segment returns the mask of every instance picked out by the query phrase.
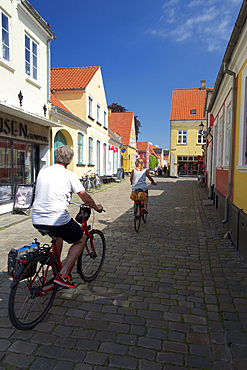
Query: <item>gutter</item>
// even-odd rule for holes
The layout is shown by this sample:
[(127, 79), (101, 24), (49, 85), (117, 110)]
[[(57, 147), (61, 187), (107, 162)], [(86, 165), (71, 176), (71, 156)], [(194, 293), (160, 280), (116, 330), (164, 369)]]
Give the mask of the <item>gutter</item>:
[(229, 218), (229, 200), (231, 195), (232, 189), (232, 173), (233, 161), (232, 157), (233, 151), (233, 133), (234, 115), (235, 103), (234, 105), (235, 95), (235, 85), (236, 73), (228, 69), (227, 68), (227, 64), (225, 61), (224, 66), (224, 73), (230, 75), (232, 78), (232, 115), (231, 119), (230, 142), (229, 162), (228, 179), (228, 193), (225, 199), (225, 219), (221, 221), (224, 224), (228, 222)]

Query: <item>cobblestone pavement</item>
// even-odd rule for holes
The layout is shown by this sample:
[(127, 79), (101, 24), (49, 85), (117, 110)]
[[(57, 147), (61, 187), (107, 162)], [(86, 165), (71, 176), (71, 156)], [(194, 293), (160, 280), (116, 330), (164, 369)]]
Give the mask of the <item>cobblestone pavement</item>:
[[(247, 370), (247, 269), (240, 256), (228, 239), (223, 238), (224, 228), (213, 206), (206, 205), (207, 193), (192, 179), (169, 179), (157, 178), (159, 185), (150, 187), (148, 223), (141, 225), (140, 233), (135, 233), (133, 225), (133, 202), (129, 199), (130, 189), (129, 181), (114, 185), (93, 195), (96, 201), (104, 205), (108, 213), (95, 215), (94, 227), (103, 230), (107, 241), (107, 255), (102, 271), (93, 283), (84, 283), (74, 271), (73, 280), (77, 286), (75, 290), (63, 290), (58, 293), (51, 309), (43, 321), (30, 331), (19, 331), (12, 327), (8, 317), (8, 300), (10, 280), (6, 272), (7, 253), (12, 246), (20, 246), (36, 237), (41, 241), (48, 241), (34, 230), (29, 219), (0, 231), (0, 369), (19, 369), (100, 370), (104, 369), (173, 370), (180, 369)], [(76, 214), (76, 206), (70, 206), (72, 215)]]

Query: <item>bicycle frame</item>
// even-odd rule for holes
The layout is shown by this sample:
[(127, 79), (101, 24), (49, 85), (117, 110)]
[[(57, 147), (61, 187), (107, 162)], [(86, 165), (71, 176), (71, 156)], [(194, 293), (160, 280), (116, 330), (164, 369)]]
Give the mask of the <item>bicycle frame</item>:
[[(54, 289), (54, 288), (59, 286), (58, 284), (54, 283), (49, 287), (48, 288), (44, 288), (46, 284), (46, 281), (48, 270), (55, 258), (58, 266), (58, 271), (61, 271), (62, 267), (63, 267), (58, 250), (56, 243), (56, 240), (52, 240), (52, 244), (49, 251), (45, 254), (51, 254), (51, 257), (46, 269), (44, 276), (44, 280), (40, 287), (39, 295), (42, 296), (42, 294), (49, 292), (49, 291)], [(85, 235), (85, 236), (89, 238), (90, 240), (92, 250), (96, 257), (98, 256), (94, 247), (92, 235), (89, 232), (89, 228), (87, 224), (87, 220), (83, 218), (81, 227)], [(42, 267), (41, 265), (39, 269), (33, 277), (31, 277), (31, 281), (28, 288), (29, 292), (32, 289), (33, 283), (38, 275)], [(85, 249), (86, 247), (88, 254), (89, 252), (89, 248), (88, 250), (87, 242), (84, 247)], [(74, 263), (72, 267), (70, 268), (69, 273), (71, 272), (74, 267), (75, 263)]]

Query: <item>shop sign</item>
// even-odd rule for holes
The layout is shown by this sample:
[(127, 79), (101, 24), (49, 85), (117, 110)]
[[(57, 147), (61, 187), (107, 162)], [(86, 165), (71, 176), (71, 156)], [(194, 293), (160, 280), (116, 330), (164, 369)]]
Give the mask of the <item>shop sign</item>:
[(198, 163), (203, 163), (203, 157), (198, 155)]
[(21, 122), (16, 122), (18, 121), (8, 119), (6, 118), (0, 117), (0, 134), (8, 135), (12, 137), (21, 138), (23, 138), (29, 140), (33, 140), (37, 141), (48, 142), (48, 140), (47, 136), (38, 135), (38, 134), (31, 133), (30, 134), (28, 125)]

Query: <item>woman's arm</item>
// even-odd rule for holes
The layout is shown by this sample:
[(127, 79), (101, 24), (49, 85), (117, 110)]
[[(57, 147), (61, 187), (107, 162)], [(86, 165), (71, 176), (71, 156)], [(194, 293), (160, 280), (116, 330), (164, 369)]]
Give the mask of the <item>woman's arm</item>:
[(132, 170), (130, 177), (130, 181), (131, 185), (132, 185), (134, 173), (134, 170)]
[(150, 175), (148, 170), (146, 170), (146, 177), (148, 177), (148, 178), (151, 182), (153, 185), (157, 185), (157, 184)]

